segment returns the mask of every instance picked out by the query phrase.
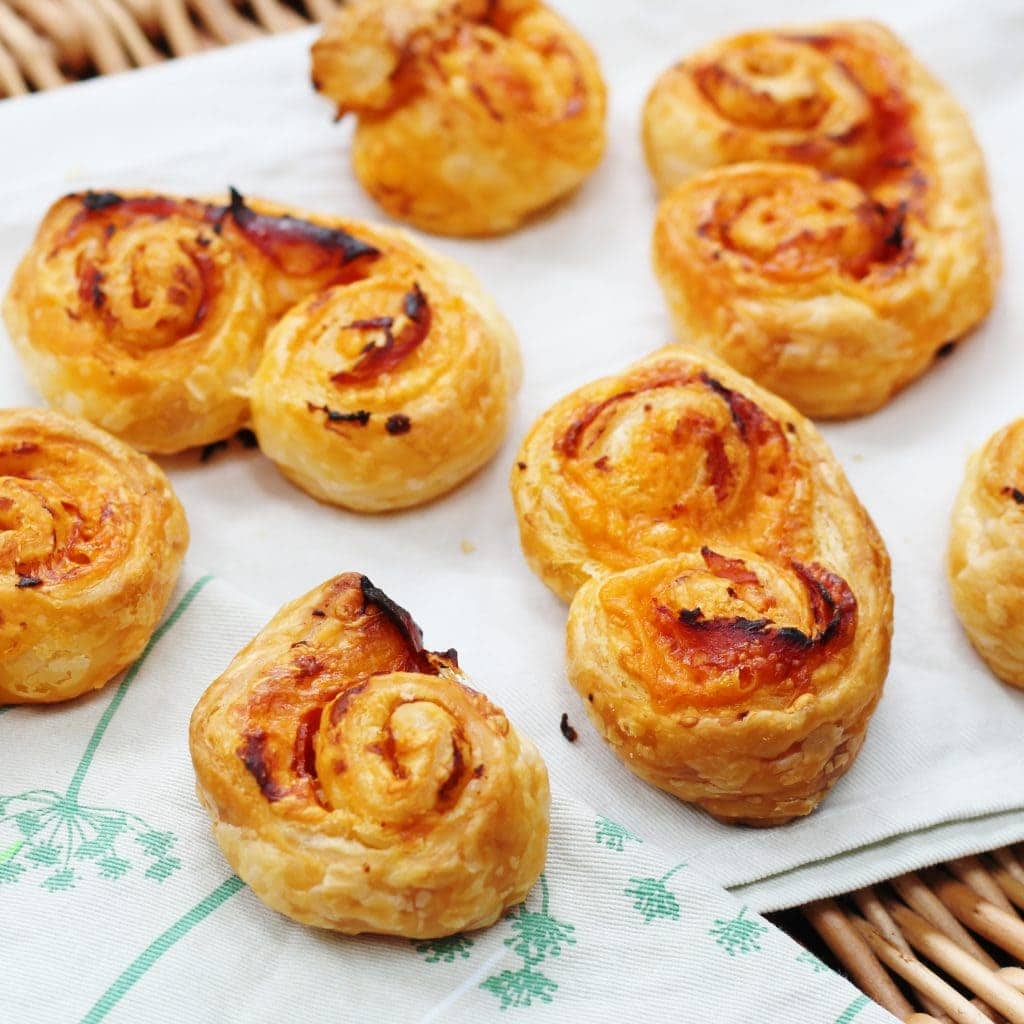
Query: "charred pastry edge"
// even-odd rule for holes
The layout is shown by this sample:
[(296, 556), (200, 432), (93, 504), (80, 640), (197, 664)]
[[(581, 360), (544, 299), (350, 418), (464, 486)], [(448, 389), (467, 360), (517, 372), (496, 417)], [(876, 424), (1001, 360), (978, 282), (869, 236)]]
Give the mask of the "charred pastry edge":
[(294, 235), (298, 241), (311, 242), (320, 248), (339, 250), (342, 254), (342, 264), (345, 265), (361, 257), (377, 257), (381, 255), (380, 250), (343, 230), (322, 225), (306, 219), (294, 217), (289, 214), (260, 214), (247, 205), (241, 192), (233, 186), (229, 186), (229, 203), (227, 207), (215, 208), (222, 211), (218, 220), (229, 214), (243, 234), (261, 222), (271, 224), (274, 230), (286, 236)]
[(91, 190), (81, 193), (70, 193), (65, 198), (78, 200), (87, 214), (99, 214), (114, 207), (131, 203), (136, 199), (149, 202), (162, 201), (171, 204), (196, 203), (203, 212), (203, 219), (219, 234), (225, 219), (229, 217), (245, 236), (255, 227), (265, 225), (279, 236), (282, 241), (306, 242), (324, 250), (341, 252), (343, 266), (362, 258), (377, 258), (382, 254), (379, 249), (344, 230), (287, 214), (262, 214), (247, 205), (243, 194), (233, 186), (229, 186), (229, 201), (227, 205), (218, 205), (184, 197), (170, 196), (157, 193), (138, 197), (124, 196), (112, 191), (99, 192)]
[(1002, 493), (1011, 497), (1016, 504), (1020, 505), (1024, 505), (1024, 491), (1014, 486), (1007, 486), (1002, 489)]
[(437, 675), (442, 668), (458, 669), (458, 655), (455, 649), (451, 648), (444, 652), (429, 651), (424, 647), (422, 631), (409, 612), (394, 601), (365, 575), (360, 575), (360, 586), (364, 601), (363, 612), (370, 604), (381, 611), (397, 628), (414, 653), (423, 657), (429, 666), (424, 673)]
[(255, 781), (261, 793), (269, 803), (275, 803), (288, 795), (288, 790), (283, 788), (271, 776), (264, 752), (267, 735), (263, 729), (244, 733), (236, 752), (243, 765)]
[[(827, 645), (838, 633), (844, 616), (850, 610), (834, 597), (812, 570), (820, 571), (847, 589), (856, 609), (856, 600), (845, 580), (818, 563), (803, 564), (792, 559), (788, 567), (799, 578), (813, 604), (815, 596), (828, 617), (827, 625), (813, 636), (796, 627), (775, 627), (769, 619), (750, 619), (735, 616), (723, 619), (705, 619), (700, 608), (681, 608), (676, 618), (680, 624), (699, 631), (712, 628), (735, 629), (751, 636), (774, 636), (784, 643), (797, 649), (806, 651)], [(705, 545), (700, 553), (711, 572), (718, 577), (711, 563), (712, 559), (724, 557)], [(819, 618), (816, 610), (812, 608), (813, 618)]]
[(88, 190), (83, 194), (70, 193), (66, 198), (78, 198), (89, 211), (99, 211), (124, 202), (124, 198), (120, 195), (111, 191), (100, 192)]
[(383, 330), (385, 337), (382, 346), (371, 342), (364, 346), (358, 358), (348, 369), (331, 374), (330, 383), (340, 386), (362, 386), (374, 380), (378, 375), (396, 370), (429, 336), (433, 318), (433, 313), (427, 297), (416, 281), (412, 287), (402, 298), (402, 312), (408, 321), (396, 337), (392, 330), (395, 318), (391, 316), (380, 316), (355, 320), (345, 325), (343, 329), (366, 330)]
[(323, 412), (325, 416), (324, 425), (328, 428), (330, 424), (347, 422), (356, 424), (361, 427), (366, 427), (373, 413), (365, 410), (359, 410), (354, 412), (346, 413), (333, 409), (325, 404), (319, 405), (307, 400), (306, 405), (308, 413)]
[(389, 416), (385, 424), (385, 428), (388, 434), (395, 436), (407, 433), (411, 430), (412, 424), (410, 419), (406, 414), (397, 413)]
[(83, 302), (91, 304), (94, 309), (98, 311), (102, 309), (106, 300), (102, 287), (105, 275), (94, 263), (88, 262), (80, 273), (78, 293), (80, 298)]
[[(451, 648), (444, 652), (429, 651), (423, 647), (422, 632), (410, 613), (395, 602), (366, 576), (360, 573), (359, 584), (363, 599), (362, 615), (371, 607), (376, 608), (396, 627), (410, 651), (420, 674), (440, 677), (443, 671), (459, 673), (457, 650)], [(263, 749), (267, 739), (265, 729), (245, 730), (235, 752), (269, 803), (276, 803), (291, 794), (291, 788), (282, 786), (271, 775)], [(353, 679), (334, 696), (315, 710), (321, 715), (325, 706), (331, 706), (331, 723), (336, 725), (346, 712), (350, 703), (369, 686), (373, 679), (391, 673), (385, 672), (373, 672)], [(327, 613), (321, 608), (314, 608), (311, 613), (314, 618), (327, 618)], [(300, 641), (291, 645), (290, 650), (308, 642)], [(455, 682), (465, 689), (470, 690), (459, 678)], [(303, 728), (301, 719), (295, 730)], [(482, 770), (473, 777), (482, 775)]]

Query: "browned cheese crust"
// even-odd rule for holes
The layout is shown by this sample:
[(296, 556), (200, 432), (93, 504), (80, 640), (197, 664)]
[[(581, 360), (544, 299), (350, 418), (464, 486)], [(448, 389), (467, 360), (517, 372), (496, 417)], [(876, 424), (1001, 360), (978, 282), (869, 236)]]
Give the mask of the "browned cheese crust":
[(964, 111), (892, 33), (874, 22), (845, 22), (804, 28), (751, 32), (712, 44), (664, 72), (649, 95), (644, 113), (644, 140), (649, 165), (662, 196), (653, 241), (654, 266), (670, 306), (679, 340), (713, 352), (813, 417), (846, 417), (872, 412), (930, 366), (936, 353), (971, 330), (991, 309), (1000, 272), (1000, 252), (983, 159)]
[(190, 741), (199, 798), (213, 819), (214, 836), (232, 867), (266, 904), (298, 921), (351, 934), (374, 932), (421, 939), (491, 925), (507, 907), (522, 901), (542, 870), (547, 848), (549, 796), (547, 773), (539, 752), (486, 697), (469, 687), (453, 652), (427, 652), (413, 619), (363, 576), (347, 572), (285, 606), (206, 691), (192, 715)]

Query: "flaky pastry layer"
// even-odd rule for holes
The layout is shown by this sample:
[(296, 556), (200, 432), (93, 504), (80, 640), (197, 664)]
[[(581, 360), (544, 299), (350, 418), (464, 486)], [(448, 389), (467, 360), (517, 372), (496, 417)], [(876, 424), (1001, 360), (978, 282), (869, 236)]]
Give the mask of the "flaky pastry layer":
[(999, 679), (1024, 688), (1024, 418), (996, 432), (968, 462), (965, 477), (954, 506), (948, 558), (948, 570), (955, 609), (976, 649)]
[(945, 89), (886, 28), (871, 22), (844, 22), (799, 29), (751, 32), (715, 43), (669, 69), (655, 84), (644, 111), (644, 139), (649, 164), (662, 194), (653, 241), (653, 260), (681, 340), (712, 351), (814, 417), (844, 417), (871, 412), (928, 368), (935, 356), (981, 321), (991, 308), (1002, 263), (984, 163), (966, 115)]
[(483, 695), (469, 688), (453, 651), (437, 654), (424, 650), (420, 632), (408, 614), (362, 576), (348, 572), (285, 606), (202, 696), (191, 718), (190, 741), (199, 798), (213, 820), (214, 836), (234, 870), (267, 905), (301, 922), (350, 934), (373, 932), (419, 938), (443, 936), (492, 924), (507, 907), (522, 901), (543, 867), (547, 847), (549, 795), (547, 773), (539, 753)]
[(185, 515), (164, 473), (153, 462), (89, 423), (41, 409), (0, 409), (0, 704), (62, 702), (103, 686), (141, 654), (169, 601), (189, 541)]
[(352, 156), (354, 170), (363, 187), (389, 213), (427, 231), (455, 235), (491, 235), (514, 229), (528, 216), (576, 188), (598, 163), (604, 150), (605, 88), (596, 59), (586, 42), (562, 18), (535, 0), (356, 0), (339, 10), (311, 51), (315, 87), (338, 105), (339, 116), (351, 112), (358, 117)]
[(454, 261), (422, 251), (398, 231), (392, 233), (404, 256), (393, 245), (387, 274), (383, 268), (364, 280), (320, 292), (294, 307), (269, 334), (263, 358), (249, 388), (253, 421), (262, 448), (290, 480), (319, 499), (354, 509), (375, 512), (416, 505), (447, 492), (487, 462), (503, 441), (522, 374), (518, 345), (510, 326), (470, 273)]
[(670, 345), (614, 376), (582, 386), (541, 415), (521, 446), (511, 483), (524, 552), (532, 568), (562, 599), (571, 600), (568, 640), (569, 675), (602, 733), (628, 765), (645, 779), (724, 818), (754, 824), (776, 824), (812, 810), (854, 760), (884, 683), (893, 628), (889, 554), (816, 427), (791, 406), (712, 357)]
[(420, 503), (451, 489), (486, 462), (501, 443), (522, 373), (517, 342), (510, 326), (471, 274), (455, 261), (423, 249), (399, 231), (245, 199), (233, 190), (227, 203), (149, 194), (86, 193), (64, 197), (50, 210), (12, 282), (3, 307), (10, 335), (31, 379), (53, 406), (83, 416), (143, 450), (166, 453), (224, 438), (252, 420), (263, 450), (293, 482), (320, 499), (360, 510), (381, 511)]
[(881, 692), (889, 659), (889, 625), (862, 621), (862, 610), (845, 580), (817, 563), (771, 562), (739, 550), (703, 548), (701, 552), (679, 555), (586, 582), (572, 601), (567, 634), (568, 674), (598, 729), (634, 772), (653, 784), (728, 821), (762, 826), (779, 824), (812, 811), (855, 760)]

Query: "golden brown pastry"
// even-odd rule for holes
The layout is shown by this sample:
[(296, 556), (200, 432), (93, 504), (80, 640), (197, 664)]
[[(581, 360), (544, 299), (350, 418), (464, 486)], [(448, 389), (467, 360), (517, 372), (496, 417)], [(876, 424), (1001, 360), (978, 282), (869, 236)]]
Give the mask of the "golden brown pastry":
[(491, 458), (504, 438), (522, 374), (517, 342), (509, 325), (469, 272), (449, 259), (423, 252), (396, 233), (410, 251), (402, 260), (396, 252), (366, 280), (322, 291), (294, 307), (271, 332), (258, 370), (250, 385), (253, 423), (262, 449), (291, 481), (319, 499), (361, 511), (384, 511), (422, 503), (453, 488)]
[(954, 606), (974, 646), (1000, 680), (1024, 688), (1024, 418), (998, 431), (968, 462), (966, 476), (954, 505), (948, 563)]
[(847, 582), (818, 563), (768, 561), (741, 550), (703, 548), (699, 553), (687, 553), (589, 581), (572, 601), (568, 629), (568, 674), (598, 729), (634, 772), (653, 784), (726, 820), (763, 826), (779, 824), (811, 812), (854, 761), (879, 698), (888, 663), (888, 633), (873, 635), (878, 622), (861, 625), (861, 609)]
[(569, 676), (599, 729), (631, 769), (650, 782), (727, 820), (770, 825), (810, 812), (853, 762), (884, 684), (893, 629), (889, 555), (817, 429), (792, 407), (713, 358), (671, 345), (612, 377), (583, 386), (543, 414), (523, 443), (511, 480), (523, 547), (532, 569), (571, 606), (568, 637)]
[(418, 504), (449, 490), (485, 463), (502, 442), (521, 375), (518, 346), (511, 328), (468, 270), (446, 257), (426, 252), (400, 231), (305, 214), (261, 201), (246, 201), (234, 190), (227, 204), (146, 194), (87, 193), (65, 197), (52, 208), (16, 274), (3, 308), (8, 328), (32, 381), (54, 406), (94, 421), (142, 450), (169, 453), (227, 436), (252, 418), (263, 450), (291, 480), (318, 498), (359, 510), (378, 511)]
[(88, 423), (42, 409), (0, 409), (0, 704), (62, 702), (103, 686), (142, 653), (170, 598), (189, 541), (185, 515), (163, 472), (150, 460)]
[(34, 385), (52, 405), (70, 414), (83, 416), (143, 451), (170, 453), (226, 437), (249, 420), (245, 388), (257, 365), (268, 328), (287, 308), (309, 293), (362, 276), (380, 252), (339, 225), (318, 224), (288, 215), (281, 207), (248, 203), (235, 191), (226, 205), (160, 195), (86, 192), (64, 197), (51, 208), (13, 279), (2, 310), (10, 336)]
[(534, 745), (515, 731), (501, 711), (467, 685), (453, 650), (440, 655), (423, 649), (421, 633), (409, 615), (361, 575), (350, 573), (338, 576), (283, 608), (203, 695), (192, 716), (190, 741), (199, 798), (212, 816), (215, 838), (236, 873), (271, 907), (299, 921), (351, 934), (374, 932), (424, 939), (493, 924), (505, 908), (522, 901), (542, 870), (547, 846), (549, 795), (546, 768)]
[(880, 539), (821, 435), (810, 422), (789, 405), (713, 357), (669, 345), (618, 374), (586, 384), (558, 402), (538, 419), (522, 444), (511, 481), (524, 551), (533, 570), (567, 602), (581, 584), (593, 577), (707, 546), (741, 547), (773, 559), (823, 560), (849, 580), (860, 600), (877, 597), (876, 610), (884, 611), (888, 597), (888, 560)]
[(644, 139), (649, 165), (663, 195), (652, 244), (655, 269), (666, 295), (680, 339), (716, 353), (813, 417), (842, 417), (872, 412), (929, 366), (936, 352), (977, 325), (990, 311), (1000, 270), (999, 246), (983, 160), (965, 114), (949, 94), (886, 28), (870, 22), (846, 22), (801, 29), (752, 32), (713, 44), (668, 70), (653, 87), (644, 112)]
[(312, 49), (315, 87), (338, 105), (339, 116), (352, 112), (358, 119), (353, 146), (353, 169), (364, 188), (389, 213), (427, 231), (455, 235), (490, 235), (514, 229), (529, 215), (573, 190), (597, 166), (604, 148), (605, 87), (595, 57), (585, 42), (562, 18), (535, 0), (354, 0), (341, 8)]

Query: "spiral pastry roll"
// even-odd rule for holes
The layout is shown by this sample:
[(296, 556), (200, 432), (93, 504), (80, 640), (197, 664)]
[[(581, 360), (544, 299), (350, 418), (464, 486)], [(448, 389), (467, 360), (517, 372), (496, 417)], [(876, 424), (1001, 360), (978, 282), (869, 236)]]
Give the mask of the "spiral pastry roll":
[(342, 8), (312, 49), (314, 86), (337, 104), (339, 116), (352, 112), (358, 119), (353, 148), (353, 167), (362, 185), (387, 212), (430, 232), (455, 235), (489, 235), (512, 230), (531, 214), (573, 190), (599, 162), (604, 148), (605, 88), (596, 59), (587, 44), (563, 19), (535, 0), (355, 0)]
[(262, 449), (295, 484), (319, 499), (356, 510), (376, 512), (419, 504), (451, 489), (489, 460), (502, 442), (521, 375), (518, 346), (511, 328), (468, 271), (448, 259), (416, 250), (416, 258), (392, 259), (389, 273), (379, 270), (367, 280), (326, 290), (295, 306), (272, 331), (250, 390), (253, 420)]
[(336, 577), (283, 608), (203, 695), (192, 716), (190, 739), (199, 798), (212, 816), (215, 838), (235, 871), (267, 905), (301, 922), (352, 934), (372, 932), (419, 938), (436, 937), (492, 924), (507, 906), (520, 902), (540, 874), (546, 854), (549, 795), (546, 769), (536, 748), (481, 694), (469, 688), (452, 651), (439, 655), (423, 649), (421, 634), (409, 615), (363, 577), (350, 573)]
[(683, 554), (593, 580), (582, 586), (571, 604), (568, 629), (568, 674), (600, 732), (634, 772), (653, 784), (728, 821), (764, 826), (779, 824), (812, 811), (853, 762), (882, 689), (888, 661), (888, 636), (860, 626), (861, 609), (847, 581), (816, 562), (768, 561), (742, 551), (704, 548), (698, 553)]
[(811, 811), (854, 760), (883, 686), (889, 658), (893, 611), (888, 557), (879, 535), (815, 427), (796, 410), (718, 361), (674, 346), (655, 353), (622, 373), (581, 387), (540, 417), (522, 446), (511, 480), (523, 547), (533, 570), (571, 606), (568, 634), (569, 676), (603, 735), (630, 767), (645, 779), (726, 819), (768, 826)]
[(170, 453), (223, 438), (248, 422), (246, 386), (257, 365), (269, 326), (290, 306), (312, 292), (362, 276), (381, 252), (339, 227), (314, 223), (265, 204), (249, 204), (235, 191), (227, 204), (156, 195), (88, 192), (64, 197), (49, 210), (32, 246), (15, 273), (3, 310), (8, 330), (32, 382), (52, 406), (94, 422), (134, 446), (150, 452)]
[(93, 426), (57, 413), (38, 409), (0, 409), (0, 704), (58, 702), (103, 686), (142, 653), (172, 593), (189, 540), (185, 515), (164, 474), (152, 461)]
[(983, 159), (963, 109), (886, 28), (863, 21), (804, 29), (752, 32), (714, 44), (667, 71), (654, 86), (643, 114), (647, 158), (663, 198), (652, 242), (654, 264), (681, 339), (715, 352), (813, 417), (842, 417), (872, 412), (929, 366), (936, 352), (977, 325), (991, 308), (1000, 271), (999, 247)]
[(974, 646), (1000, 680), (1024, 688), (1024, 418), (998, 431), (970, 460), (954, 507), (948, 564), (954, 607)]
[(849, 580), (859, 601), (870, 600), (873, 612), (884, 619), (890, 602), (888, 557), (872, 523), (817, 429), (791, 406), (713, 358), (670, 345), (615, 376), (597, 380), (571, 393), (541, 416), (523, 442), (511, 481), (523, 548), (532, 569), (567, 602), (587, 579), (707, 546), (740, 547), (773, 560), (822, 561)]

